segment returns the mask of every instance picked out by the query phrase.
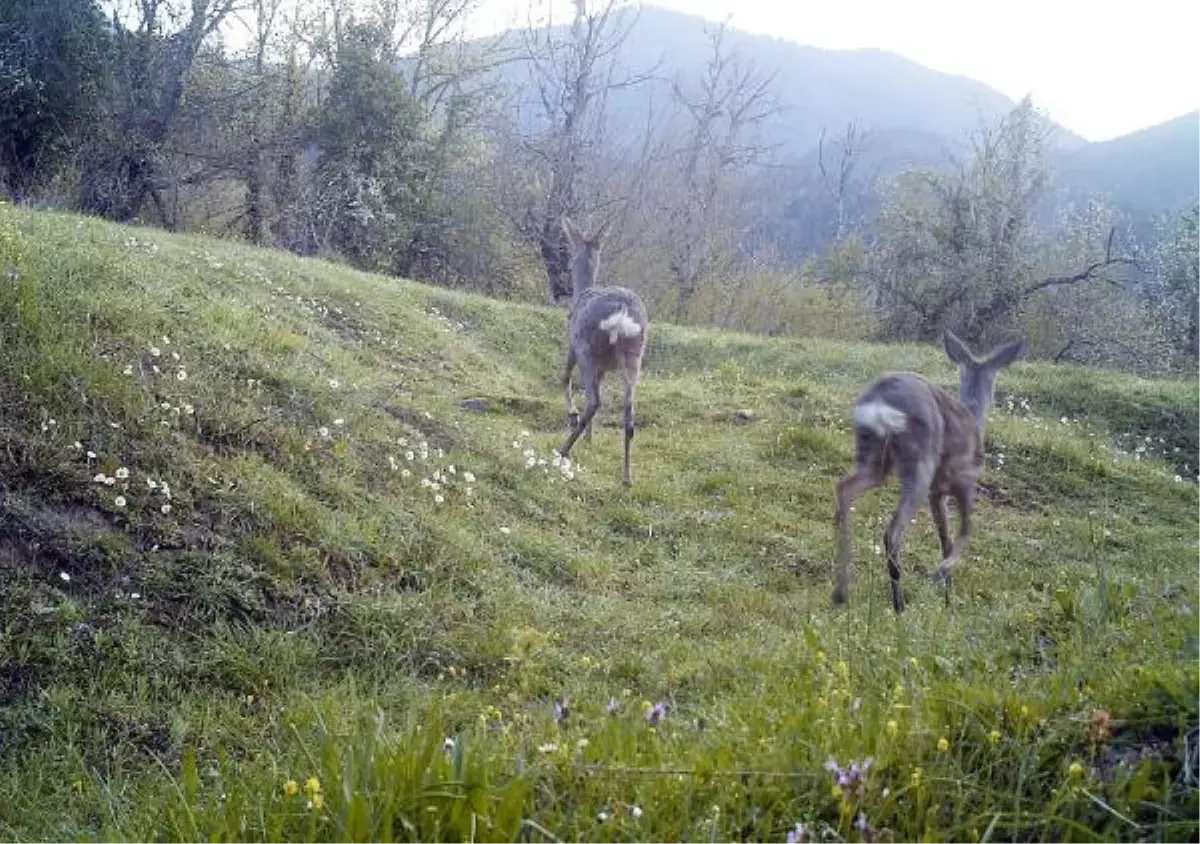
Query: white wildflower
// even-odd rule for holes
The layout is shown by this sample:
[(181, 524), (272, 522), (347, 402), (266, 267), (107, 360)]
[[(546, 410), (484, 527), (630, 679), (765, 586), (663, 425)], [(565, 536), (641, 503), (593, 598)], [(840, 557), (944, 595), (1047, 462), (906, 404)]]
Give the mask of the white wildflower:
[(413, 451), (410, 450), (405, 452), (405, 459), (410, 462), (414, 460), (415, 456)]
[(155, 357), (159, 357), (161, 355), (161, 351), (158, 347), (154, 346), (150, 346), (149, 349), (151, 355)]
[(122, 480), (127, 479), (130, 475), (129, 469), (124, 467), (119, 467), (116, 471), (115, 475), (117, 479), (121, 479)]
[(511, 534), (511, 530), (508, 526), (503, 526), (499, 528), (500, 533), (507, 536)]
[(407, 469), (402, 469), (400, 473), (401, 477), (406, 478), (411, 477), (411, 471)]
[(329, 428), (325, 426), (321, 426), (318, 430), (319, 435), (323, 438), (329, 437), (330, 433)]
[(186, 371), (181, 369), (176, 372), (176, 377), (178, 381), (184, 381), (188, 378)]
[(558, 744), (553, 742), (539, 744), (538, 749), (540, 753), (551, 753), (557, 751), (559, 748)]
[(334, 379), (330, 379), (328, 383), (331, 388), (337, 390), (340, 386), (340, 382), (335, 377)]
[(125, 507), (127, 502), (124, 496), (118, 496), (114, 499), (114, 503), (116, 507), (121, 508)]
[(630, 807), (630, 814), (635, 820), (640, 818), (643, 814), (643, 810), (638, 805), (634, 805)]
[(97, 456), (95, 452), (91, 450), (87, 451), (86, 455), (89, 460), (96, 459), (96, 455)]
[(336, 418), (333, 424), (338, 427), (345, 425), (345, 420), (342, 418)]
[(161, 513), (165, 515), (169, 514), (172, 508), (169, 503), (164, 503), (160, 508)]
[(440, 494), (434, 495), (434, 500), (436, 504), (440, 504), (444, 503), (444, 496)]
[(475, 483), (476, 479), (475, 475), (469, 471), (465, 471), (463, 474), (463, 479), (467, 484), (471, 484)]
[(133, 369), (132, 365), (128, 365), (123, 369), (123, 373), (127, 376), (133, 376)]
[(63, 571), (59, 573), (60, 579), (65, 582), (70, 582), (71, 578), (67, 572)]

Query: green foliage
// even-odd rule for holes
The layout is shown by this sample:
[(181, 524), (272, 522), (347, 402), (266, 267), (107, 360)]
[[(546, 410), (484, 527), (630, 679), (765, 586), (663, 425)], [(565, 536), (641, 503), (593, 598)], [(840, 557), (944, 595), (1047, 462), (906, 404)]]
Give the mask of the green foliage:
[[(906, 616), (891, 615), (877, 544), (895, 490), (865, 496), (854, 515), (858, 581), (847, 609), (828, 604), (832, 483), (851, 460), (847, 407), (867, 379), (884, 368), (914, 368), (949, 382), (954, 370), (937, 348), (764, 338), (659, 325), (652, 333), (640, 395), (634, 488), (619, 486), (619, 422), (609, 413), (568, 471), (552, 463), (563, 429), (557, 373), (562, 313), (481, 299), (230, 243), (0, 207), (0, 289), (0, 721), (4, 835), (15, 839), (458, 840), (780, 840), (801, 821), (830, 839), (860, 840), (859, 812), (879, 836), (902, 840), (1194, 840), (1198, 804), (1183, 750), (1196, 721), (1196, 486), (1156, 455), (1135, 454), (1118, 440), (1143, 406), (1194, 414), (1197, 385), (1021, 362), (1006, 375), (989, 430), (990, 454), (970, 555), (958, 573), (951, 607), (917, 570), (935, 563), (937, 543), (927, 517), (909, 530)], [(862, 788), (838, 788), (824, 762), (874, 759)], [(463, 397), (496, 396), (484, 414), (462, 408)]]
[(1141, 291), (1165, 329), (1175, 351), (1183, 360), (1185, 368), (1194, 369), (1196, 360), (1200, 355), (1200, 252), (1197, 245), (1200, 240), (1200, 204), (1181, 214), (1159, 239), (1153, 255), (1152, 275)]
[(0, 176), (9, 195), (21, 200), (53, 177), (74, 146), (89, 132), (91, 122), (99, 117), (100, 96), (105, 90), (111, 46), (100, 9), (93, 0), (47, 0), (36, 3), (8, 2), (0, 5), (0, 140)]

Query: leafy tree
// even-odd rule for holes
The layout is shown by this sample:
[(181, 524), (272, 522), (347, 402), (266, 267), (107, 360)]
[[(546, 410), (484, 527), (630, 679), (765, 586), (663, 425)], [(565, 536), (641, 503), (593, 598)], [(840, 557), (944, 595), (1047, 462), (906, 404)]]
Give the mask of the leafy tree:
[(894, 185), (877, 220), (878, 234), (872, 257), (871, 280), (886, 336), (933, 340), (945, 326), (953, 326), (967, 341), (977, 341), (987, 333), (1010, 329), (1029, 299), (1048, 289), (1100, 281), (1111, 268), (1132, 263), (1131, 259), (1112, 253), (1113, 237), (1094, 239), (1082, 270), (1044, 275), (1039, 259), (1045, 250), (1045, 235), (1037, 224), (1037, 210), (1047, 188), (1046, 127), (1027, 98), (995, 127), (977, 134), (971, 159), (949, 172), (906, 172)]
[(0, 2), (0, 174), (5, 190), (16, 200), (24, 199), (53, 176), (99, 116), (100, 97), (107, 87), (112, 42), (102, 14), (93, 0), (42, 0), (38, 2)]
[(1200, 355), (1200, 248), (1198, 244), (1198, 220), (1200, 216), (1200, 205), (1195, 205), (1175, 219), (1174, 224), (1164, 231), (1152, 256), (1151, 275), (1142, 292), (1167, 335), (1177, 353), (1191, 359), (1193, 363)]

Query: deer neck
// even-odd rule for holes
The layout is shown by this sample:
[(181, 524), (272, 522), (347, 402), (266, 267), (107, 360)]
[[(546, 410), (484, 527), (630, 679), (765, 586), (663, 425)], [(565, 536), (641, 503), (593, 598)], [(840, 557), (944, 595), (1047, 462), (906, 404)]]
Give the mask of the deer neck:
[(594, 286), (598, 268), (598, 256), (591, 258), (585, 253), (580, 253), (573, 261), (571, 267), (571, 273), (573, 301), (577, 301), (586, 291)]

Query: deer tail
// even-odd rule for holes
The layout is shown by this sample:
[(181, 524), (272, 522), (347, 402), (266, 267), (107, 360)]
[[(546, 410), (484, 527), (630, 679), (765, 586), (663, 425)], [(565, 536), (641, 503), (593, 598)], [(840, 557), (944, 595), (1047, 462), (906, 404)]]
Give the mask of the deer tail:
[(619, 339), (639, 336), (642, 332), (642, 327), (634, 318), (629, 315), (627, 307), (622, 305), (619, 309), (599, 322), (599, 328), (609, 334), (610, 343), (615, 345)]

